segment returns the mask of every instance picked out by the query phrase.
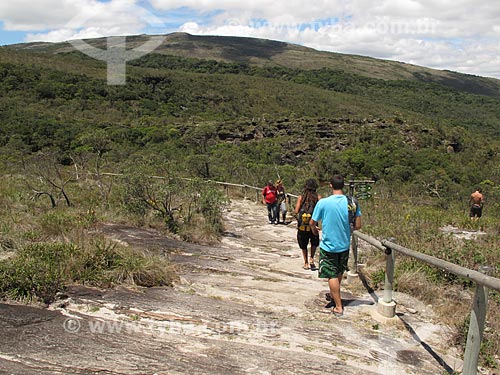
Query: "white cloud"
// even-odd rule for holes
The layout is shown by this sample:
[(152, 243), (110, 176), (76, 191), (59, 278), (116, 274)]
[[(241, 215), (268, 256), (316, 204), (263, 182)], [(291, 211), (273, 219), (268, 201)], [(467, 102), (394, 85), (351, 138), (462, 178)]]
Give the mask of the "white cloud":
[[(357, 54), (400, 61), (442, 69), (458, 70), (475, 74), (495, 75), (500, 78), (500, 17), (500, 4), (492, 1), (460, 0), (320, 0), (313, 2), (302, 0), (257, 0), (251, 1), (215, 0), (113, 0), (104, 2), (97, 0), (19, 0), (0, 2), (0, 20), (8, 30), (28, 30), (27, 40), (40, 40), (55, 41), (111, 35), (137, 34), (153, 25), (164, 32), (181, 31), (202, 35), (224, 35), (247, 36), (285, 41), (300, 44), (321, 50)], [(167, 29), (165, 20), (173, 24)], [(154, 17), (145, 7), (158, 16)]]
[(113, 0), (105, 3), (95, 0), (40, 0), (36, 2), (21, 0), (15, 2), (6, 2), (0, 3), (0, 18), (4, 23), (6, 30), (24, 30), (29, 32), (26, 36), (26, 41), (40, 40), (53, 42), (73, 39), (99, 37), (113, 35), (139, 34), (145, 27), (162, 25), (162, 21), (137, 4), (137, 0)]
[[(391, 1), (354, 0), (333, 6), (317, 5), (308, 8), (305, 2), (274, 2), (272, 9), (257, 0), (255, 13), (250, 5), (242, 4), (239, 9), (236, 1), (225, 1), (227, 12), (219, 14), (213, 23), (205, 25), (190, 23), (179, 29), (196, 34), (254, 36), (297, 43), (321, 50), (364, 55), (388, 59), (441, 69), (457, 70), (462, 72), (500, 77), (500, 27), (500, 6), (468, 0), (450, 1), (402, 0), (397, 2)], [(200, 9), (207, 11), (217, 9), (218, 2), (205, 1)], [(174, 6), (179, 2), (156, 0), (155, 4), (165, 7)], [(181, 5), (190, 6), (198, 2), (184, 0)], [(266, 19), (258, 25), (253, 19)], [(299, 12), (300, 6), (308, 12)]]
[(75, 14), (80, 10), (82, 1), (66, 1), (50, 0), (42, 1), (18, 0), (16, 1), (6, 1), (0, 2), (0, 18), (4, 21), (5, 29), (10, 31), (19, 30), (43, 30), (48, 28), (61, 27)]
[(287, 17), (289, 21), (294, 22), (310, 21), (324, 16), (330, 14), (339, 14), (344, 7), (345, 1), (339, 0), (317, 0), (312, 2), (301, 0), (276, 0), (271, 2), (268, 0), (255, 0), (251, 1), (229, 0), (151, 0), (150, 2), (155, 8), (163, 10), (170, 10), (185, 7), (197, 10), (201, 12), (208, 12), (218, 10), (224, 10), (230, 14), (235, 14), (245, 13), (250, 14), (254, 17), (262, 17), (272, 21), (276, 21)]

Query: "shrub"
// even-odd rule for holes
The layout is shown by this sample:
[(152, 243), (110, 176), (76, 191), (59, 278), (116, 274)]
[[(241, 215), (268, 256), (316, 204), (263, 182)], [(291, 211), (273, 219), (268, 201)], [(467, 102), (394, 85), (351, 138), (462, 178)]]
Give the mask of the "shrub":
[(53, 301), (57, 292), (63, 290), (66, 285), (77, 282), (84, 284), (99, 286), (120, 283), (125, 283), (143, 286), (154, 286), (171, 285), (176, 278), (172, 268), (164, 258), (127, 249), (101, 239), (97, 239), (82, 247), (71, 243), (40, 243), (30, 244), (21, 249), (15, 257), (0, 262), (0, 295), (8, 298), (28, 300), (38, 299), (48, 304)]
[(71, 253), (77, 252), (77, 248), (69, 244), (49, 244), (39, 243), (37, 244), (31, 244), (22, 249), (17, 256), (11, 259), (5, 260), (0, 263), (0, 274), (2, 275), (0, 283), (0, 293), (9, 297), (17, 299), (25, 299), (29, 300), (38, 298), (47, 303), (52, 301), (57, 291), (61, 290), (67, 277), (67, 264), (66, 260), (71, 257)]
[(199, 203), (199, 209), (205, 220), (207, 226), (212, 229), (213, 233), (220, 235), (223, 230), (222, 214), (223, 210), (229, 202), (224, 193), (217, 189), (209, 186), (202, 191)]

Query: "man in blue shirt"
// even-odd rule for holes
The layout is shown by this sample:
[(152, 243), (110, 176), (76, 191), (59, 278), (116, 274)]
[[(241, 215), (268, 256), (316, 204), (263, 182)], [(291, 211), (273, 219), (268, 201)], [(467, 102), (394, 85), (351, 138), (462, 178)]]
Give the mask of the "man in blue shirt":
[[(351, 230), (349, 220), (348, 201), (342, 190), (344, 187), (344, 177), (340, 175), (334, 175), (330, 181), (333, 194), (326, 198), (319, 200), (315, 207), (310, 223), (311, 230), (315, 234), (319, 233), (318, 222), (322, 222), (319, 263), (319, 277), (328, 279), (330, 294), (336, 306), (331, 311), (337, 316), (343, 315), (343, 308), (340, 291), (340, 286), (344, 272), (347, 270), (351, 236)], [(353, 230), (357, 230), (361, 228), (361, 211), (357, 203), (356, 208)]]

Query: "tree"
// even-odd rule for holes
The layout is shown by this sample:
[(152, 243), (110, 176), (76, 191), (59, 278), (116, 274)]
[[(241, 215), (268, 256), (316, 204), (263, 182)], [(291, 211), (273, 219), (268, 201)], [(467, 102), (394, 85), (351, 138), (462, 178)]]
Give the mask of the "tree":
[(103, 161), (104, 154), (111, 149), (111, 145), (112, 143), (105, 130), (101, 129), (92, 130), (82, 133), (78, 138), (79, 145), (77, 148), (73, 158), (76, 158), (79, 154), (81, 157), (80, 162), (87, 164), (89, 158), (88, 154), (93, 152), (94, 160), (94, 175), (102, 198), (106, 202), (112, 186), (104, 183), (101, 170)]
[(26, 163), (26, 169), (27, 175), (31, 177), (27, 181), (28, 185), (34, 193), (34, 199), (44, 195), (49, 196), (53, 208), (57, 203), (55, 196), (58, 194), (64, 198), (67, 206), (71, 206), (71, 202), (66, 190), (66, 185), (74, 179), (73, 175), (64, 170), (63, 166), (59, 162), (58, 158), (55, 152), (49, 151), (40, 151), (29, 158)]
[(187, 130), (183, 137), (183, 141), (194, 147), (195, 156), (191, 156), (190, 163), (199, 176), (205, 178), (211, 178), (210, 158), (211, 152), (211, 146), (215, 145), (216, 141), (215, 137), (217, 133), (215, 125), (211, 124), (198, 124)]
[(29, 147), (25, 143), (22, 138), (22, 136), (18, 134), (13, 134), (10, 138), (7, 144), (1, 150), (1, 154), (5, 157), (1, 158), (9, 164), (14, 165), (21, 164), (22, 169), (26, 168), (25, 161), (29, 153)]

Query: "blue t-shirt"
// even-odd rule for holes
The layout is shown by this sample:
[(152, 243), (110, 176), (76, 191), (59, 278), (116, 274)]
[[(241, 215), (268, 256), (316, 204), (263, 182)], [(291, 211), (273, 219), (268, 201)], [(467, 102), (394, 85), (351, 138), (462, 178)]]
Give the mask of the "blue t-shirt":
[[(326, 198), (320, 199), (316, 205), (312, 215), (312, 220), (317, 222), (322, 221), (322, 226), (320, 248), (328, 252), (341, 252), (349, 250), (351, 234), (349, 223), (348, 206), (347, 197), (344, 195), (332, 195)], [(361, 216), (361, 211), (358, 203), (356, 211), (356, 216)]]

